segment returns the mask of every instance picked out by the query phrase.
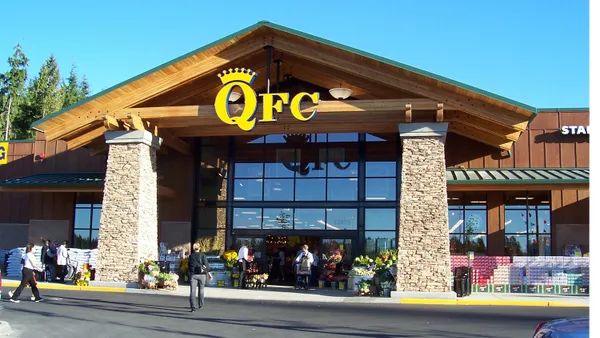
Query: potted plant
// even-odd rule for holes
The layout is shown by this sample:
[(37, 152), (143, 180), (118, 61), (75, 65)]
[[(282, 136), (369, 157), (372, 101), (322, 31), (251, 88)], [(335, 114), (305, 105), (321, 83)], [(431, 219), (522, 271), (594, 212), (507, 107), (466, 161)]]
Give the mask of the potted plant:
[(365, 296), (369, 295), (369, 292), (370, 282), (364, 280), (357, 283), (356, 282), (357, 290), (357, 294), (360, 296)]

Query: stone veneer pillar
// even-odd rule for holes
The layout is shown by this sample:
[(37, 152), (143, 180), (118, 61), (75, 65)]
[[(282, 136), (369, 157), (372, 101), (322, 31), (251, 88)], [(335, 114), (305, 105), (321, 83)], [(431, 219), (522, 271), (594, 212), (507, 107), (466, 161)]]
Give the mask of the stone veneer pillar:
[(104, 134), (109, 148), (98, 242), (98, 255), (95, 279), (99, 281), (112, 282), (135, 282), (138, 278), (138, 266), (142, 259), (157, 260), (158, 250), (157, 174), (157, 160), (156, 151), (160, 146), (162, 140), (147, 131), (137, 130), (133, 131), (109, 131)]
[(396, 287), (397, 291), (393, 292), (392, 297), (409, 298), (413, 297), (424, 298), (455, 298), (456, 294), (450, 290), (450, 261), (445, 154), (445, 140), (448, 123), (409, 123), (398, 125), (402, 142), (402, 163), (398, 247), (399, 253), (397, 269), (398, 278)]

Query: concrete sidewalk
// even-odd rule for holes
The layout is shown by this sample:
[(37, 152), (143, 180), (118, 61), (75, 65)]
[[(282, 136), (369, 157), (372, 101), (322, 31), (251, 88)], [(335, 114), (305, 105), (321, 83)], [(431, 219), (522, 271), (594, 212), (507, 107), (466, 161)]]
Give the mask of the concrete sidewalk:
[[(314, 288), (310, 290), (295, 290), (289, 286), (272, 286), (261, 289), (242, 289), (210, 287), (205, 289), (205, 298), (210, 299), (263, 301), (298, 302), (333, 303), (370, 303), (393, 304), (448, 305), (513, 306), (556, 307), (589, 307), (589, 296), (585, 295), (520, 294), (502, 293), (473, 293), (467, 297), (452, 299), (430, 299), (408, 298), (399, 299), (378, 297), (358, 297), (349, 291)], [(189, 285), (180, 285), (177, 290), (172, 291), (162, 290), (145, 290), (136, 288), (134, 284), (124, 284), (92, 282), (90, 286), (79, 287), (71, 284), (47, 283), (41, 282), (37, 284), (41, 290), (50, 289), (101, 292), (131, 293), (188, 297), (190, 289)], [(20, 281), (4, 279), (3, 284), (6, 293), (9, 287), (17, 287)]]

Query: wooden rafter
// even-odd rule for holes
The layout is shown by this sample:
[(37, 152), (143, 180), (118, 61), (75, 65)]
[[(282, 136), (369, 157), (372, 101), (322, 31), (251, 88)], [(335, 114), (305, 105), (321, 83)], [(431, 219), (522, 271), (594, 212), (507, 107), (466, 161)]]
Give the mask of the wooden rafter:
[(507, 125), (521, 131), (525, 131), (528, 123), (528, 117), (518, 113), (472, 98), (467, 99), (460, 95), (435, 86), (427, 85), (406, 77), (400, 76), (394, 67), (382, 67), (376, 68), (369, 65), (370, 62), (358, 62), (332, 48), (327, 49), (310, 47), (296, 41), (278, 36), (273, 36), (273, 46), (283, 51), (309, 60), (315, 63), (331, 67), (396, 88), (408, 91), (424, 96), (479, 117)]

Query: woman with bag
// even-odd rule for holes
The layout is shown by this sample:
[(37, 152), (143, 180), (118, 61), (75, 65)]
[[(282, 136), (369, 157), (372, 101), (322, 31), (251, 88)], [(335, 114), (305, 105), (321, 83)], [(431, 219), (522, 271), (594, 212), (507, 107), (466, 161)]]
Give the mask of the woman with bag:
[(9, 291), (10, 301), (14, 303), (21, 303), (18, 299), (21, 293), (25, 287), (29, 284), (31, 288), (34, 302), (40, 302), (44, 300), (39, 296), (39, 291), (37, 287), (37, 283), (34, 271), (41, 271), (42, 269), (36, 264), (35, 259), (33, 252), (35, 245), (31, 243), (26, 246), (26, 254), (24, 258), (25, 261), (23, 266), (21, 282), (19, 286), (13, 293), (13, 291)]

